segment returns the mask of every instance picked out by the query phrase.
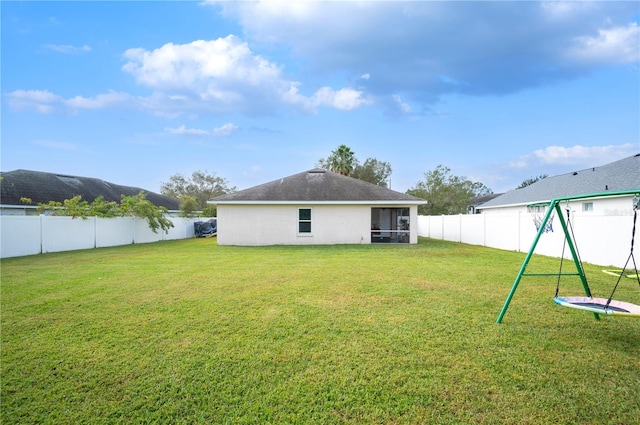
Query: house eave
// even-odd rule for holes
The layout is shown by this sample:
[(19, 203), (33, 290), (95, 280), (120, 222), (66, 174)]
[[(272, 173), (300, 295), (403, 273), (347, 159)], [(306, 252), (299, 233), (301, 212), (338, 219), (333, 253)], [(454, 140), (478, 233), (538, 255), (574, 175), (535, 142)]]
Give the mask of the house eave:
[(635, 190), (626, 190), (613, 192), (609, 195), (605, 193), (597, 193), (555, 198), (536, 201), (512, 203), (489, 206), (482, 205), (477, 207), (478, 210), (486, 210), (504, 208), (522, 207), (534, 204), (549, 204), (555, 200), (570, 201), (586, 199), (594, 199), (615, 198), (631, 196), (640, 193), (640, 189)]
[(231, 201), (207, 201), (208, 204), (219, 205), (422, 205), (427, 204), (427, 201), (399, 200), (373, 200), (351, 201), (320, 201), (296, 200), (258, 201), (260, 200), (244, 201), (237, 200)]

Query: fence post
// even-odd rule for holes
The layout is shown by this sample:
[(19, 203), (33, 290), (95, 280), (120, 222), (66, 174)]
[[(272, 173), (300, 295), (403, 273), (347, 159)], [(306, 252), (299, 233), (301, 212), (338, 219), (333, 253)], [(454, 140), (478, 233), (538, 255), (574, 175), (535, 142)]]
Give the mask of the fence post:
[(518, 248), (517, 251), (520, 252), (521, 252), (521, 238), (522, 230), (521, 215), (522, 211), (518, 211), (518, 239), (517, 244)]
[(42, 254), (43, 252), (43, 220), (44, 214), (40, 214), (39, 216), (40, 238), (40, 248), (39, 253)]
[(482, 213), (483, 219), (483, 246), (487, 247), (486, 237), (487, 231), (486, 226), (487, 228), (486, 221), (486, 214)]

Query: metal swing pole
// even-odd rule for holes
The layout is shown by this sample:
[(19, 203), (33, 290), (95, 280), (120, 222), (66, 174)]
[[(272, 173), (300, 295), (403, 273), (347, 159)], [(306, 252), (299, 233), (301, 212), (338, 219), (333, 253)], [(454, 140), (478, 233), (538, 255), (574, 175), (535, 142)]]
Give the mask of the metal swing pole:
[[(592, 296), (584, 271), (581, 260), (578, 254), (573, 238), (573, 231), (570, 232), (566, 222), (560, 208), (559, 201), (556, 205), (556, 210), (559, 217), (560, 222), (564, 232), (566, 241), (572, 256), (578, 275), (580, 278), (585, 294), (587, 297), (591, 298)], [(600, 319), (599, 314), (594, 312), (593, 314), (595, 319), (598, 320)]]
[(544, 232), (544, 229), (551, 215), (556, 207), (557, 207), (558, 201), (554, 199), (550, 204), (541, 223), (535, 238), (527, 255), (514, 282), (505, 302), (499, 315), (496, 323), (500, 324), (505, 314), (518, 286), (540, 238)]

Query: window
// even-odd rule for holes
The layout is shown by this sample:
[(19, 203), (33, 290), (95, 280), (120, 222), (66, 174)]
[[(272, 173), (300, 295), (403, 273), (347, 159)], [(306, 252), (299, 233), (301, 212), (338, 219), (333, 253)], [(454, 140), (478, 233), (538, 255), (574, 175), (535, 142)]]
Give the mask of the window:
[(593, 211), (593, 202), (586, 202), (582, 204), (582, 211), (584, 212)]
[(303, 234), (311, 234), (311, 208), (298, 208), (298, 233)]

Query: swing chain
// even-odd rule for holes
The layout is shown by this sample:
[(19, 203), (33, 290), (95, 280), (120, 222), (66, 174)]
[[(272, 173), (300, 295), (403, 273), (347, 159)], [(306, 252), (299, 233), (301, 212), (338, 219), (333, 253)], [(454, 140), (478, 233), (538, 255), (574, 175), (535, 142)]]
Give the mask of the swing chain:
[(630, 253), (620, 274), (618, 278), (611, 294), (607, 301), (605, 308), (608, 308), (612, 300), (618, 286), (625, 272), (630, 261), (632, 261), (634, 268), (636, 277), (640, 287), (640, 278), (638, 274), (637, 266), (635, 261), (634, 250), (636, 228), (637, 216), (637, 212), (640, 207), (640, 194), (635, 194), (633, 201), (633, 223), (631, 235), (631, 240)]
[(564, 255), (565, 257), (565, 251), (567, 244), (567, 238), (571, 238), (573, 242), (574, 247), (577, 258), (580, 269), (579, 271), (582, 275), (586, 277), (578, 249), (571, 219), (571, 211), (570, 207), (569, 200), (566, 200), (565, 208), (567, 217), (566, 221), (567, 229), (563, 243), (562, 251), (560, 259), (559, 270), (556, 287), (555, 297), (557, 298), (559, 295), (560, 285), (562, 274)]

